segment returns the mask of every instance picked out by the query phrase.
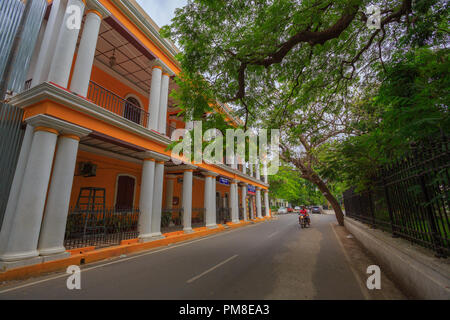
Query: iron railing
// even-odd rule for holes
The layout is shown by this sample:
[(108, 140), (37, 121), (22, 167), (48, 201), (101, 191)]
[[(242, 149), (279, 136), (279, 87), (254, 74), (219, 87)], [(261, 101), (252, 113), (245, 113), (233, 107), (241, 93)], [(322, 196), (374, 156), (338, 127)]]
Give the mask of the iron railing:
[(98, 248), (117, 245), (123, 240), (133, 239), (138, 237), (138, 231), (139, 209), (135, 208), (124, 210), (120, 210), (114, 209), (88, 210), (72, 209), (69, 213), (67, 221), (64, 244), (67, 249), (71, 249), (92, 246)]
[(216, 208), (216, 223), (219, 224), (224, 224), (231, 221), (230, 212), (230, 208), (226, 208), (222, 207), (223, 208)]
[(450, 203), (449, 198), (450, 190), (449, 179), (450, 153), (449, 149), (450, 139), (445, 137), (415, 146), (407, 156), (382, 169), (369, 191), (355, 193), (353, 189), (347, 190), (344, 194), (344, 203), (346, 215), (376, 227), (392, 233), (394, 237), (402, 237), (420, 245), (434, 250), (439, 257), (449, 256), (450, 247), (449, 239), (450, 231), (449, 214)]
[(161, 228), (162, 232), (168, 232), (178, 230), (182, 230), (183, 228), (183, 208), (173, 208), (169, 209), (167, 208), (163, 208), (162, 212), (161, 223)]
[(90, 80), (88, 91), (87, 98), (97, 105), (103, 108), (108, 110), (144, 127), (147, 128), (149, 119), (149, 113), (143, 109), (136, 105), (122, 98), (114, 93), (94, 82)]
[(244, 220), (244, 209), (243, 207), (239, 207), (239, 220)]

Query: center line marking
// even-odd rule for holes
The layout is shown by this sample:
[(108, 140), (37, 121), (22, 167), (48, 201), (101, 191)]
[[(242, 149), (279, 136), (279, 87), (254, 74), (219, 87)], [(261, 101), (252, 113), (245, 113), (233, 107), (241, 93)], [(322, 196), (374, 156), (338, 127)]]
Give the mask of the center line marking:
[(276, 235), (277, 233), (278, 235), (278, 231), (276, 232), (275, 232), (269, 235), (268, 238), (270, 238)]
[(187, 283), (191, 283), (205, 275), (214, 270), (225, 264), (239, 256), (237, 254), (233, 256), (216, 265), (202, 273), (188, 280)]

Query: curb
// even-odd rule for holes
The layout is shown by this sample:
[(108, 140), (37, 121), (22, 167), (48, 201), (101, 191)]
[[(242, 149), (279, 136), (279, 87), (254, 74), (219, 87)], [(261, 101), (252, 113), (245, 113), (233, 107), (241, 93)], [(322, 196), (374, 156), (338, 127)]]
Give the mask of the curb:
[[(95, 247), (89, 247), (67, 250), (72, 256), (58, 260), (49, 261), (38, 264), (11, 269), (4, 272), (0, 272), (0, 282), (15, 280), (21, 280), (49, 273), (63, 270), (69, 266), (74, 265), (82, 265), (120, 256), (140, 252), (159, 247), (168, 246), (168, 245), (214, 234), (228, 230), (243, 227), (252, 224), (252, 221), (241, 221), (240, 223), (223, 225), (219, 224), (217, 228), (211, 229), (207, 229), (206, 227), (194, 228), (192, 233), (184, 233), (179, 231), (163, 234), (165, 238), (149, 242), (142, 243), (137, 239), (123, 240), (120, 245), (96, 250)], [(269, 217), (258, 220), (254, 220), (254, 222), (260, 222), (272, 219)]]

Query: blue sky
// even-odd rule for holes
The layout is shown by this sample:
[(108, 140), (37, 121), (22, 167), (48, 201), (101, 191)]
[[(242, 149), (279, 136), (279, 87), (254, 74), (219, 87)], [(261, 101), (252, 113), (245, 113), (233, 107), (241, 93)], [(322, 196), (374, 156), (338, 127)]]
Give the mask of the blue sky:
[(160, 27), (169, 24), (174, 15), (174, 10), (179, 7), (183, 7), (187, 2), (187, 0), (136, 0), (141, 6)]

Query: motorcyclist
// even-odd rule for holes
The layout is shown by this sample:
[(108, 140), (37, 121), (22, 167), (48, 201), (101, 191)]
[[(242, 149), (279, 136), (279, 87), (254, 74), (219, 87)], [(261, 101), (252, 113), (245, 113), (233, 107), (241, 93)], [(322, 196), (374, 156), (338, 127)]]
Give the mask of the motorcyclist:
[(299, 220), (301, 215), (302, 216), (306, 219), (306, 220), (309, 226), (311, 223), (311, 221), (308, 213), (306, 208), (303, 206), (299, 213)]

